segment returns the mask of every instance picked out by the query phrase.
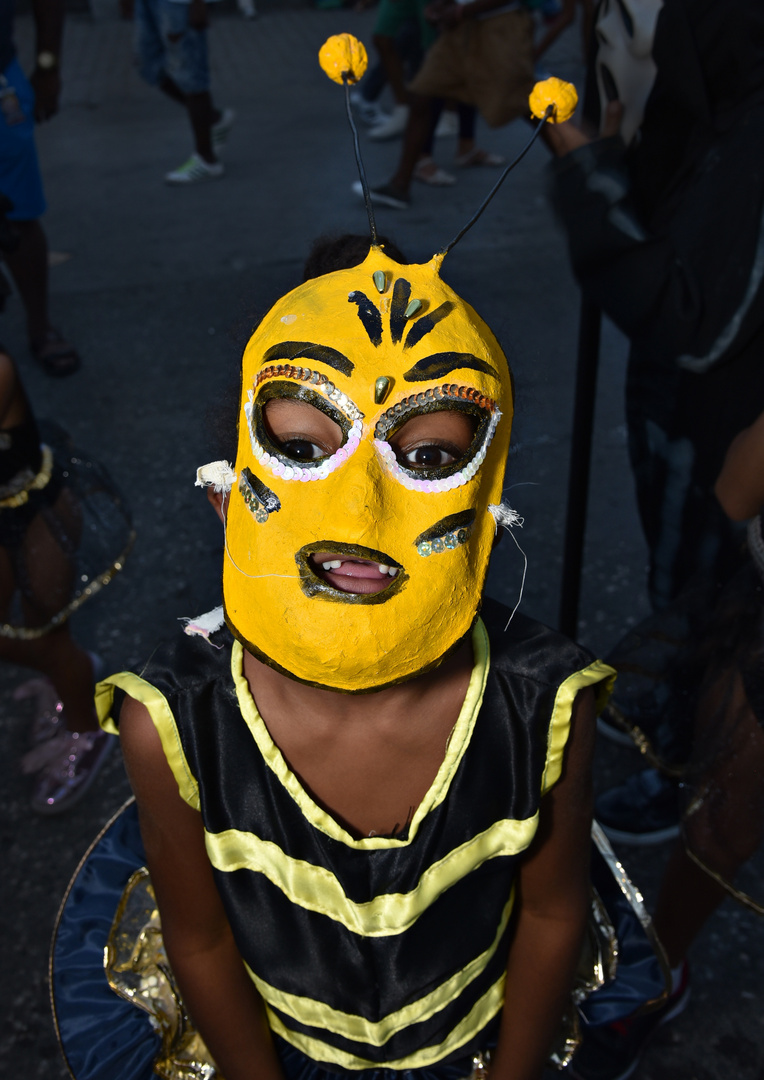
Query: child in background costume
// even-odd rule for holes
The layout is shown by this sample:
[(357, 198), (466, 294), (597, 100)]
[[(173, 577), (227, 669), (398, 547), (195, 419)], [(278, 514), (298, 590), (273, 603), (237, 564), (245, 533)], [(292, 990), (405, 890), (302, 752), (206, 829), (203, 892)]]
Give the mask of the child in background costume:
[[(625, 390), (629, 453), (650, 565), (648, 587), (654, 613), (627, 633), (608, 655), (622, 675), (605, 730), (617, 738), (627, 731), (645, 746), (644, 735), (664, 764), (684, 765), (692, 735), (687, 702), (695, 687), (677, 679), (676, 653), (706, 622), (726, 581), (742, 566), (743, 531), (723, 513), (712, 491), (730, 442), (764, 409), (764, 290), (760, 287), (764, 212), (764, 6), (757, 0), (676, 0), (638, 4), (627, 3), (600, 5), (596, 28), (598, 76), (607, 137), (592, 142), (571, 124), (548, 128), (547, 135), (561, 157), (555, 168), (555, 198), (568, 234), (572, 263), (588, 301), (598, 304), (631, 340)], [(597, 800), (597, 815), (612, 839), (639, 844), (659, 842), (678, 830), (678, 794), (657, 771), (645, 769)], [(622, 138), (617, 135), (623, 105)]]
[(764, 555), (762, 536), (762, 508), (764, 504), (764, 413), (732, 441), (714, 490), (724, 512), (734, 521), (748, 521), (748, 560), (725, 586), (705, 626), (685, 648), (680, 661), (687, 683), (697, 688), (688, 705), (693, 722), (692, 752), (682, 775), (687, 804), (682, 825), (682, 835), (673, 850), (660, 887), (653, 921), (672, 969), (673, 991), (660, 1009), (584, 1030), (583, 1042), (573, 1060), (572, 1071), (577, 1080), (616, 1080), (631, 1073), (647, 1041), (659, 1025), (680, 1014), (689, 999), (687, 953), (710, 916), (729, 894), (759, 915), (764, 915), (762, 897), (752, 898), (731, 885), (739, 869), (760, 848), (764, 826)]
[(220, 462), (199, 470), (225, 523), (224, 612), (210, 613), (157, 653), (139, 675), (117, 674), (100, 686), (99, 714), (107, 717), (115, 688), (123, 697), (117, 716), (170, 960), (187, 1006), (226, 1080), (369, 1074), (380, 1069), (443, 1080), (471, 1074), (475, 1055), (495, 1047), (491, 1074), (504, 1080), (539, 1077), (572, 984), (587, 909), (594, 687), (602, 688), (612, 672), (578, 647), (531, 620), (480, 601), (500, 508), (512, 410), (511, 380), (505, 357), (487, 325), (440, 279), (441, 255), (428, 264), (401, 266), (373, 246), (363, 264), (309, 281), (278, 301), (256, 330), (244, 355), (236, 468)]
[(45, 676), (41, 696), (49, 698), (49, 708), (36, 719), (33, 735), (36, 746), (24, 759), (24, 772), (36, 772), (31, 806), (40, 813), (57, 813), (67, 809), (85, 793), (110, 749), (111, 738), (99, 729), (93, 702), (94, 659), (72, 639), (66, 619), (89, 596), (100, 589), (119, 568), (129, 537), (129, 518), (107, 475), (94, 463), (75, 453), (64, 432), (47, 421), (43, 428), (44, 444), (13, 360), (0, 347), (0, 657), (37, 670)]
[[(762, 517), (764, 505), (764, 413), (733, 440), (714, 490), (723, 510), (734, 521), (748, 521), (747, 561), (723, 590), (693, 657), (693, 671), (698, 689), (695, 717), (693, 751), (683, 778), (692, 793), (683, 823), (683, 843), (676, 845), (659, 895), (655, 919), (671, 965), (679, 965), (707, 918), (730, 891), (728, 886), (742, 865), (760, 848), (764, 826), (764, 590), (764, 543), (762, 539)], [(764, 914), (761, 902), (747, 905)]]

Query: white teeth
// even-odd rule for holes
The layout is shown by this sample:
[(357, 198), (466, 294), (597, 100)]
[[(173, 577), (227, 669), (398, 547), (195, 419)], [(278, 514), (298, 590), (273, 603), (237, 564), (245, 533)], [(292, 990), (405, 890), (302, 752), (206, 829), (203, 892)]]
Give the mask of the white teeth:
[[(388, 566), (384, 564), (377, 564), (378, 571), (382, 574), (389, 575), (391, 578), (396, 576), (399, 568)], [(343, 564), (343, 560), (333, 560), (320, 563), (322, 568), (327, 571), (339, 569)]]

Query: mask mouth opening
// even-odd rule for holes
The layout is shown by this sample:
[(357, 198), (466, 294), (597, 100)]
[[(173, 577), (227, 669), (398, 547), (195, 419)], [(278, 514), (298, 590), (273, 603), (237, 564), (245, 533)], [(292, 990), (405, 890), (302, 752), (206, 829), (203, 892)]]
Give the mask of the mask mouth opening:
[(320, 598), (340, 603), (365, 604), (376, 604), (385, 602), (401, 590), (409, 578), (400, 563), (379, 550), (328, 540), (307, 544), (294, 555), (299, 571), (301, 587), (306, 596)]

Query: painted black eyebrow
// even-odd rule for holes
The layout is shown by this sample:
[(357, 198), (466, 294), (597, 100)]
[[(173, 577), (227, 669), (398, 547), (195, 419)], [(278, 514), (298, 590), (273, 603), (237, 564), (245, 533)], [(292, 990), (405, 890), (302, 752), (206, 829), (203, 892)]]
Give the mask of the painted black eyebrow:
[(412, 348), (428, 333), (433, 329), (435, 325), (449, 314), (456, 307), (452, 301), (445, 301), (431, 312), (423, 316), (414, 323), (407, 334), (403, 349)]
[(420, 382), (443, 377), (456, 369), (471, 369), (488, 374), (499, 380), (498, 372), (489, 364), (470, 353), (442, 352), (428, 356), (419, 361), (403, 375), (403, 379), (408, 382)]
[(358, 306), (358, 315), (372, 344), (377, 347), (382, 343), (382, 320), (381, 313), (369, 298), (361, 291), (352, 291), (348, 297), (349, 302), (354, 303)]
[(396, 344), (400, 341), (407, 322), (405, 312), (408, 306), (411, 293), (411, 285), (406, 279), (400, 278), (395, 281), (390, 312), (390, 326), (392, 343)]
[(265, 364), (280, 360), (295, 360), (300, 358), (321, 362), (347, 376), (351, 375), (354, 365), (345, 355), (330, 347), (307, 342), (286, 341), (277, 344), (268, 349), (263, 358)]

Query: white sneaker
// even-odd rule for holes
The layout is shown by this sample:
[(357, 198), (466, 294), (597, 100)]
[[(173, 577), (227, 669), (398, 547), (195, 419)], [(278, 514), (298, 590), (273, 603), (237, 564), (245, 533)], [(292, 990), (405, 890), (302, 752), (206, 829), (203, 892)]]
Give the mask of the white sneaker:
[(401, 135), (405, 130), (408, 122), (409, 112), (409, 106), (405, 105), (396, 105), (392, 112), (386, 120), (369, 131), (369, 137), (374, 140), (378, 141), (390, 139)]
[(358, 89), (350, 91), (350, 98), (354, 113), (367, 127), (377, 127), (388, 121), (389, 115), (375, 102), (367, 101)]
[(227, 108), (223, 110), (221, 117), (216, 123), (212, 125), (211, 134), (213, 148), (217, 154), (228, 140), (236, 115), (234, 110)]
[(455, 111), (445, 108), (442, 112), (434, 131), (435, 138), (444, 137), (457, 136), (459, 133), (459, 119), (458, 115)]
[(222, 163), (206, 163), (197, 153), (193, 153), (189, 159), (177, 169), (165, 175), (165, 181), (172, 185), (187, 185), (222, 177), (224, 170)]

